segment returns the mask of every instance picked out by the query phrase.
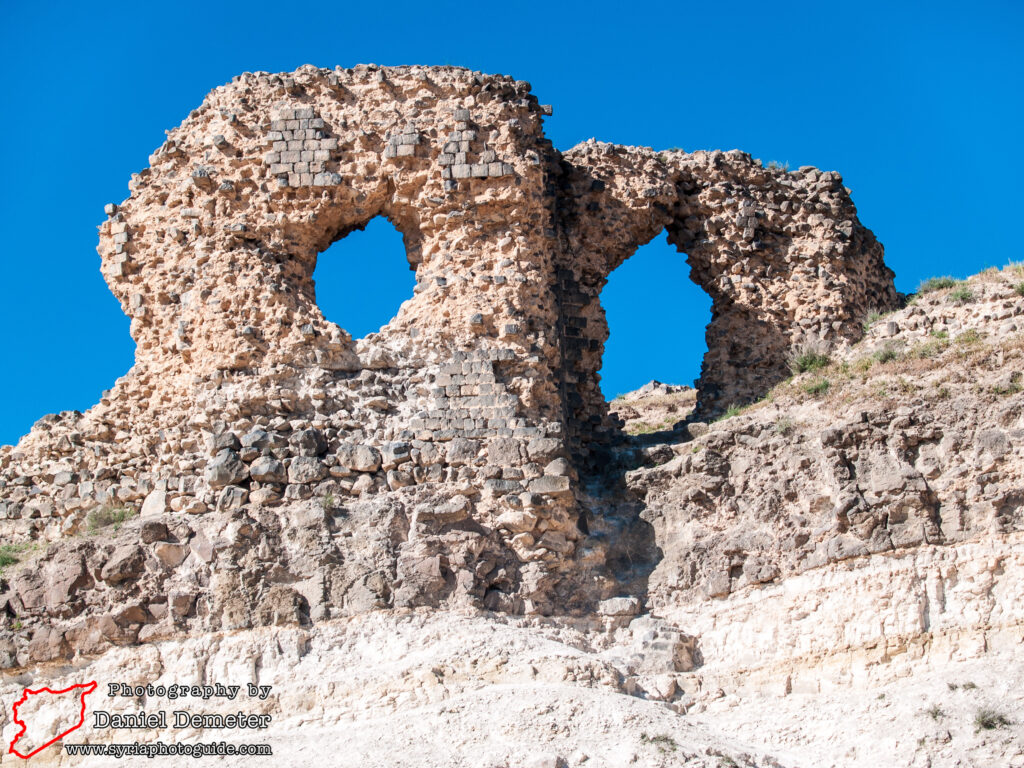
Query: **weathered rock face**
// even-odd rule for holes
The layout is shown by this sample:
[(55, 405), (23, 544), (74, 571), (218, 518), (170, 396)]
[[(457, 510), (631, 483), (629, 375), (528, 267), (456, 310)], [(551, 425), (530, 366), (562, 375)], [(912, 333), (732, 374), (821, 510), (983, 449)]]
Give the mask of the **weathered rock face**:
[[(160, 635), (152, 625), (198, 618), (217, 628), (331, 617), (383, 605), (466, 604), (513, 612), (573, 612), (621, 592), (614, 541), (587, 533), (593, 513), (581, 513), (582, 482), (619, 435), (599, 389), (598, 371), (607, 330), (599, 300), (607, 275), (640, 246), (665, 229), (715, 303), (698, 398), (702, 413), (757, 398), (786, 374), (785, 355), (808, 341), (839, 347), (857, 339), (867, 310), (892, 308), (897, 298), (880, 246), (861, 224), (837, 173), (767, 169), (741, 152), (663, 152), (591, 142), (560, 155), (543, 136), (541, 107), (524, 82), (452, 68), (368, 67), (331, 71), (305, 67), (286, 75), (246, 74), (212, 92), (152, 156), (150, 167), (133, 177), (130, 198), (109, 208), (99, 236), (103, 275), (131, 319), (137, 364), (93, 410), (44, 418), (20, 444), (0, 452), (0, 528), (7, 537), (57, 539), (80, 530), (95, 509), (125, 507), (176, 520), (164, 541), (101, 541), (84, 547), (82, 573), (28, 589), (27, 594), (91, 590), (80, 606), (92, 616), (119, 611), (126, 588), (138, 599), (138, 612), (112, 619), (108, 640)], [(311, 279), (319, 252), (377, 216), (386, 216), (402, 232), (417, 289), (388, 326), (358, 342), (322, 316)], [(57, 657), (68, 650), (62, 638), (39, 652)], [(651, 539), (633, 520), (626, 538)]]

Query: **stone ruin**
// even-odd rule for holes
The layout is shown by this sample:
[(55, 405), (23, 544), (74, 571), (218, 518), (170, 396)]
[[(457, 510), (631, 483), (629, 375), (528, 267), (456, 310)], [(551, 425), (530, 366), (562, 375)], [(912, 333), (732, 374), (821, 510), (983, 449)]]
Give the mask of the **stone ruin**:
[[(131, 619), (117, 619), (116, 638), (170, 612), (179, 619), (235, 615), (242, 626), (295, 604), (314, 618), (386, 605), (465, 603), (514, 612), (566, 611), (622, 591), (605, 566), (610, 542), (591, 533), (599, 514), (583, 505), (584, 485), (622, 436), (600, 391), (598, 372), (608, 331), (599, 297), (611, 271), (664, 230), (713, 302), (697, 410), (704, 416), (756, 399), (788, 375), (787, 356), (807, 343), (838, 347), (858, 340), (867, 312), (892, 308), (899, 301), (879, 243), (861, 223), (839, 174), (806, 167), (793, 171), (765, 167), (741, 151), (666, 151), (589, 141), (562, 154), (544, 137), (542, 121), (552, 110), (538, 103), (526, 82), (449, 67), (359, 67), (331, 71), (307, 66), (288, 74), (247, 73), (216, 89), (167, 138), (99, 229), (102, 273), (130, 319), (136, 364), (91, 411), (45, 416), (17, 446), (0, 448), (0, 527), (6, 540), (40, 539), (61, 544), (48, 559), (88, 563), (61, 580), (51, 570), (7, 592), (25, 615), (98, 614), (112, 604), (90, 594), (130, 588), (140, 607)], [(417, 288), (389, 325), (359, 341), (321, 315), (312, 277), (319, 253), (379, 215), (401, 231)], [(151, 549), (127, 554), (75, 539), (91, 510), (112, 506), (141, 510)], [(218, 515), (233, 521), (228, 534), (204, 534), (199, 520)], [(194, 559), (208, 571), (176, 586), (179, 570)], [(165, 594), (160, 611), (144, 596)], [(233, 610), (240, 593), (257, 596)], [(302, 509), (307, 523), (288, 528)]]

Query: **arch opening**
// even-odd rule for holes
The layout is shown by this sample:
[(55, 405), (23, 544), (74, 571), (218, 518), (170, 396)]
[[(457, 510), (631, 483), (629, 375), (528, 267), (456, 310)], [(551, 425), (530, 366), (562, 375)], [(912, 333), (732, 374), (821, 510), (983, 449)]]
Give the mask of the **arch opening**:
[(316, 303), (327, 320), (343, 328), (356, 340), (378, 331), (395, 317), (403, 302), (412, 297), (416, 281), (416, 273), (409, 260), (404, 237), (384, 215), (377, 215), (364, 226), (343, 235), (318, 255), (313, 277)]
[[(636, 435), (668, 430), (683, 419), (696, 403), (696, 384), (707, 349), (706, 332), (712, 318), (712, 299), (704, 289), (692, 279), (686, 254), (677, 250), (663, 233), (641, 247), (610, 274), (600, 296), (608, 331), (599, 371), (601, 391), (613, 411), (625, 422), (624, 431)], [(630, 402), (643, 402), (645, 407), (627, 407)], [(632, 395), (643, 388), (644, 396)]]

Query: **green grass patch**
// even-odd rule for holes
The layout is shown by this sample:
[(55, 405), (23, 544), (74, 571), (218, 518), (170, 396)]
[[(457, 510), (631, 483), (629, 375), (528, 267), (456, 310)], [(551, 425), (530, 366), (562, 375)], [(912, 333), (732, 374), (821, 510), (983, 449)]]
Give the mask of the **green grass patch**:
[(963, 282), (951, 276), (939, 276), (926, 279), (920, 283), (917, 292), (918, 294), (922, 294), (955, 287)]
[(817, 396), (825, 394), (830, 389), (830, 383), (828, 379), (819, 379), (808, 383), (803, 386), (803, 391), (810, 395)]
[(1024, 382), (1022, 382), (1023, 377), (1020, 371), (1014, 371), (1004, 383), (999, 383), (992, 385), (991, 390), (995, 395), (1006, 395), (1017, 394), (1024, 390)]
[(975, 296), (971, 289), (965, 285), (961, 285), (950, 292), (949, 299), (954, 302), (960, 304), (969, 303), (975, 301)]
[(934, 358), (941, 354), (949, 345), (948, 339), (935, 339), (917, 345), (910, 350), (909, 356), (918, 359), (929, 359)]
[(35, 541), (0, 545), (0, 573), (9, 567), (23, 561), (30, 556), (42, 546), (40, 542)]
[(858, 373), (867, 373), (873, 366), (876, 361), (873, 356), (867, 356), (856, 360), (853, 364), (853, 370)]
[(108, 505), (93, 510), (88, 513), (86, 520), (87, 531), (91, 534), (96, 534), (107, 529), (118, 530), (124, 523), (138, 513), (129, 507), (117, 507)]
[(1017, 295), (1024, 296), (1024, 282), (1019, 282), (1014, 285), (1013, 288), (1014, 291)]
[(657, 735), (651, 736), (642, 732), (640, 739), (641, 743), (649, 744), (656, 747), (660, 753), (665, 754), (676, 751), (678, 747), (678, 743), (669, 735)]
[(722, 421), (736, 416), (743, 412), (743, 408), (735, 404), (730, 404), (725, 411), (725, 412), (715, 419), (715, 421)]
[(676, 422), (675, 418), (670, 417), (657, 424), (653, 424), (646, 422), (635, 422), (627, 426), (624, 431), (628, 434), (636, 436), (652, 434), (656, 432), (672, 430)]
[(975, 329), (969, 329), (958, 335), (954, 340), (956, 344), (964, 346), (973, 346), (978, 344), (982, 341), (983, 335)]
[(868, 313), (863, 322), (863, 330), (866, 334), (873, 325), (883, 317), (883, 313), (876, 310), (873, 310)]
[(789, 362), (790, 369), (794, 375), (821, 370), (827, 366), (830, 362), (830, 358), (824, 353), (813, 351), (807, 351), (793, 356)]
[(992, 730), (1010, 725), (1012, 722), (1006, 715), (990, 707), (982, 707), (975, 713), (974, 723), (977, 730)]
[(896, 345), (888, 343), (873, 354), (873, 358), (878, 362), (884, 364), (892, 361), (897, 360), (901, 357), (901, 353)]
[(0, 570), (10, 566), (19, 562), (20, 560), (19, 556), (11, 550), (12, 545), (5, 545), (0, 548)]

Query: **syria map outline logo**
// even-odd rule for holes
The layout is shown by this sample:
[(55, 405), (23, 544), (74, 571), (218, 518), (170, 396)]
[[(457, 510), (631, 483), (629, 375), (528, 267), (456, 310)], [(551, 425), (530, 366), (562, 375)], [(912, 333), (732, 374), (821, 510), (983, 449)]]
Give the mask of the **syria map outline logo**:
[[(86, 704), (85, 697), (96, 689), (97, 681), (91, 681), (87, 683), (77, 684), (58, 690), (53, 690), (48, 687), (37, 689), (24, 689), (22, 696), (13, 706), (13, 721), (21, 727), (11, 742), (8, 752), (22, 759), (27, 759), (53, 744), (77, 729), (84, 725)], [(76, 689), (81, 689), (79, 718), (77, 723), (27, 754), (23, 754), (16, 749), (15, 745), (26, 732), (28, 727), (26, 723), (18, 717), (18, 708), (27, 701), (30, 695), (39, 695), (45, 693), (56, 695), (67, 693)]]

